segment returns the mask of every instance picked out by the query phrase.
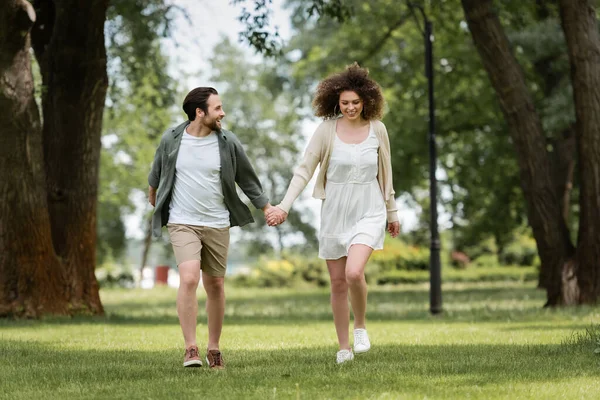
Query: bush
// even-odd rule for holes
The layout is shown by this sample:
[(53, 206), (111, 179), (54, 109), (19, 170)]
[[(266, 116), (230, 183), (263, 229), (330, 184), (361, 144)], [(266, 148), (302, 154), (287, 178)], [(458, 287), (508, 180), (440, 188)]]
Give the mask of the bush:
[(115, 263), (110, 260), (108, 260), (95, 269), (95, 274), (100, 288), (109, 288), (118, 287), (131, 288), (135, 286), (135, 280), (130, 270), (126, 269), (122, 266)]
[(514, 240), (507, 245), (499, 256), (499, 261), (503, 264), (511, 265), (510, 264), (526, 266), (533, 266), (537, 255), (537, 248), (535, 240), (529, 236), (521, 234), (517, 234)]
[(405, 270), (409, 271), (418, 270), (429, 270), (429, 249), (406, 244), (406, 243), (398, 239), (386, 238), (384, 249), (373, 253), (370, 259), (366, 269), (373, 268), (383, 273), (388, 271), (399, 270)]
[[(506, 266), (508, 267), (485, 267), (474, 269), (464, 270), (444, 269), (442, 273), (442, 282), (446, 283), (451, 282), (476, 282), (509, 281), (528, 282), (538, 280), (538, 269), (534, 267)], [(424, 283), (429, 282), (429, 271), (393, 271), (381, 275), (377, 280), (377, 284), (382, 285), (388, 284), (411, 283)]]
[(255, 263), (249, 273), (233, 275), (231, 282), (235, 285), (249, 287), (292, 287), (301, 284), (308, 284), (321, 287), (329, 285), (329, 279), (325, 261), (317, 258), (305, 258), (296, 254), (295, 256), (288, 256), (284, 259), (278, 260), (272, 260), (262, 259)]
[(494, 254), (483, 254), (473, 261), (473, 265), (477, 267), (488, 267), (486, 268), (495, 267), (499, 267), (500, 265), (498, 261), (498, 257)]
[[(313, 256), (308, 258), (297, 255), (286, 255), (284, 259), (278, 260), (262, 259), (256, 263), (248, 273), (233, 275), (229, 281), (236, 286), (247, 287), (293, 287), (301, 285), (307, 285), (325, 287), (329, 286), (329, 277), (325, 261)], [(407, 245), (399, 241), (388, 246), (386, 251), (379, 251), (374, 253), (365, 269), (365, 276), (368, 283), (380, 285), (404, 283), (424, 283), (429, 282), (429, 275), (428, 266), (429, 262), (428, 251)], [(539, 267), (505, 266), (499, 266), (495, 260), (495, 256), (487, 255), (478, 258), (474, 263), (480, 267), (463, 270), (452, 269), (448, 264), (443, 264), (442, 278), (443, 282), (474, 282), (497, 281), (511, 281), (528, 282), (537, 280)], [(399, 267), (416, 266), (423, 269), (395, 269)]]
[(462, 250), (471, 258), (469, 259), (474, 260), (484, 256), (496, 256), (498, 250), (497, 247), (496, 242), (493, 237), (489, 237), (482, 240), (478, 243), (474, 245), (467, 246)]

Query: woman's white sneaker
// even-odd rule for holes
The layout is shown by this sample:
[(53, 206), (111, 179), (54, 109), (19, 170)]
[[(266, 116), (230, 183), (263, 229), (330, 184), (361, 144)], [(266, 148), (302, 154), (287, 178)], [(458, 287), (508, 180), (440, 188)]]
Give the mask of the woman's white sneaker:
[(354, 329), (354, 352), (358, 354), (366, 352), (370, 350), (371, 346), (369, 338), (366, 329)]
[(336, 358), (336, 362), (337, 364), (341, 364), (345, 362), (351, 361), (354, 359), (354, 355), (352, 351), (353, 350), (348, 350), (344, 349), (337, 352)]

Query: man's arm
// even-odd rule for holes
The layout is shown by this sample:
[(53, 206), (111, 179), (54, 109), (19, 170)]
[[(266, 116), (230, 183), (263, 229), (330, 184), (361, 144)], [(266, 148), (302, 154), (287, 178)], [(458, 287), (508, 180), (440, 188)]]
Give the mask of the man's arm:
[(157, 188), (150, 186), (149, 185), (148, 194), (148, 200), (150, 204), (154, 207), (156, 202), (156, 194)]
[(261, 209), (266, 212), (271, 206), (268, 197), (262, 187), (261, 183), (244, 150), (240, 142), (236, 140), (234, 142), (237, 168), (235, 172), (235, 181), (244, 193), (250, 200), (256, 209)]

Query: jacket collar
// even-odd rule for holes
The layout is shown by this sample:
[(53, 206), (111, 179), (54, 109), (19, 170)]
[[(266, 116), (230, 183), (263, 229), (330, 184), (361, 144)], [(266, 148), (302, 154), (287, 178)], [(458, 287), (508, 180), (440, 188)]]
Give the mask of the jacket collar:
[(174, 138), (177, 139), (183, 133), (185, 129), (190, 123), (190, 121), (188, 120), (173, 128), (172, 129), (172, 133)]

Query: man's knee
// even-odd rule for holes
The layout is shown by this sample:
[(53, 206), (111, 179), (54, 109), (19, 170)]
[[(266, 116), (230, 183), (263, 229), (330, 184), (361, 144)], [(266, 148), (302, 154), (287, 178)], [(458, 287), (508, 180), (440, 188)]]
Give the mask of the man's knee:
[(195, 290), (199, 284), (200, 278), (200, 261), (187, 261), (179, 264), (180, 287), (183, 287), (187, 289), (191, 289)]
[(224, 292), (224, 277), (219, 277), (209, 276), (205, 274), (203, 277), (203, 283), (208, 295), (209, 294), (218, 294)]

